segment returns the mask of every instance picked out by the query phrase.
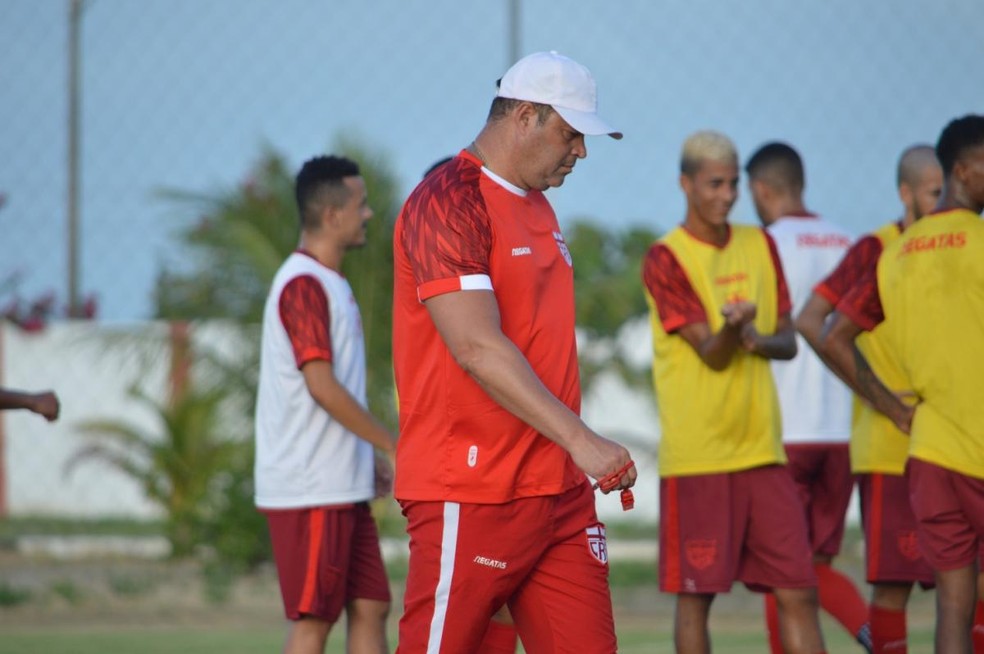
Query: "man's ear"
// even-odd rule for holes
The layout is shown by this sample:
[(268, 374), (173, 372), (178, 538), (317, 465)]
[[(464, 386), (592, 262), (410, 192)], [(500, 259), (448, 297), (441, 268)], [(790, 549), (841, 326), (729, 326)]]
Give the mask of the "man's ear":
[(911, 207), (914, 200), (914, 195), (911, 186), (906, 182), (902, 182), (898, 188), (898, 193), (902, 202), (905, 207)]
[(337, 210), (331, 204), (325, 203), (322, 208), (319, 215), (319, 230), (333, 227), (334, 226), (337, 214)]
[(749, 178), (749, 189), (753, 196), (765, 201), (770, 200), (774, 194), (774, 189), (763, 180), (759, 179)]
[(958, 158), (953, 165), (950, 177), (958, 184), (957, 188), (964, 187), (967, 181), (967, 165), (965, 162)]
[(690, 196), (693, 188), (693, 181), (691, 177), (685, 173), (681, 173), (679, 177), (679, 186), (688, 197)]
[(539, 119), (539, 115), (537, 110), (533, 103), (526, 101), (522, 101), (516, 108), (514, 112), (514, 118), (521, 129), (528, 129), (536, 125)]

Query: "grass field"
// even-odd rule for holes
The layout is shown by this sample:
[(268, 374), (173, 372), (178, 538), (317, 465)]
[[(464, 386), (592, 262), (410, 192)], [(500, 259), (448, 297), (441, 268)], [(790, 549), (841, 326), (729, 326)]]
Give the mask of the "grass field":
[[(0, 639), (0, 651), (4, 654), (104, 654), (108, 652), (142, 654), (210, 654), (232, 652), (239, 654), (266, 654), (279, 651), (283, 641), (283, 631), (281, 627), (208, 629), (204, 627), (145, 628), (119, 626), (112, 628), (68, 628), (49, 626), (42, 629), (5, 628)], [(619, 651), (624, 654), (659, 654), (673, 652), (668, 620), (634, 621), (619, 625)], [(764, 637), (750, 617), (747, 626), (714, 626), (714, 651), (740, 654), (757, 654), (767, 651)], [(839, 630), (827, 623), (827, 646), (830, 653), (863, 651)], [(931, 652), (932, 631), (923, 627), (910, 634), (909, 653)], [(343, 654), (345, 650), (339, 633), (329, 643), (328, 654)], [(390, 643), (397, 642), (394, 633)]]
[[(267, 653), (280, 651), (285, 631), (275, 575), (270, 567), (235, 583), (226, 602), (216, 602), (203, 584), (201, 572), (195, 565), (113, 558), (69, 561), (40, 557), (25, 557), (0, 547), (0, 654), (101, 654), (105, 653), (164, 654)], [(620, 649), (623, 654), (655, 654), (672, 652), (672, 597), (660, 594), (656, 587), (654, 560), (613, 560), (611, 577)], [(737, 585), (732, 593), (719, 596), (714, 605), (711, 628), (716, 652), (747, 654), (767, 652), (760, 598)], [(932, 650), (933, 594), (916, 592), (909, 612), (910, 654), (928, 653)], [(830, 654), (862, 653), (861, 648), (827, 617), (823, 617), (825, 637)], [(861, 571), (857, 533), (849, 535), (839, 566), (857, 579)], [(397, 562), (390, 569), (395, 594), (390, 643), (394, 646), (404, 566)], [(344, 653), (342, 629), (330, 639), (328, 654)]]

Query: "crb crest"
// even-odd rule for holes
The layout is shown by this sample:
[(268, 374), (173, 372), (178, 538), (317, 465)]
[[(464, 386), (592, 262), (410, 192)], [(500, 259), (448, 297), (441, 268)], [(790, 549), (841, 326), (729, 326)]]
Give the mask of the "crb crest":
[(563, 236), (560, 232), (555, 231), (553, 234), (558, 247), (564, 259), (568, 265), (572, 267), (572, 258)]
[(715, 539), (693, 539), (685, 541), (685, 553), (686, 559), (690, 565), (699, 570), (703, 570), (713, 565), (717, 557), (717, 544)]
[(605, 529), (603, 525), (599, 524), (586, 529), (587, 539), (587, 544), (590, 552), (597, 560), (603, 564), (607, 564), (608, 560), (608, 556), (607, 543)]
[(914, 561), (920, 558), (921, 552), (918, 545), (916, 533), (913, 531), (900, 531), (897, 536), (897, 545), (900, 552), (907, 560)]

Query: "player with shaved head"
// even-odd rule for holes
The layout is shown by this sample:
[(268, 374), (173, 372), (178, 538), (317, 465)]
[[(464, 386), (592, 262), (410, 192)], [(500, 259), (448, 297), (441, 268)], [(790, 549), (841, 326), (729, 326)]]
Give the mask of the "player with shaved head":
[[(904, 473), (908, 450), (908, 437), (869, 404), (855, 399), (850, 442), (852, 472), (858, 477), (866, 558), (866, 579), (872, 586), (868, 617), (873, 652), (893, 651), (892, 647), (904, 646), (907, 638), (906, 608), (913, 585), (918, 582), (925, 587), (933, 585), (933, 573), (916, 544), (916, 521), (909, 504), (909, 488)], [(939, 198), (943, 181), (941, 168), (932, 146), (919, 144), (907, 148), (900, 157), (897, 168), (898, 193), (904, 208), (902, 217), (861, 238), (850, 250), (833, 272), (814, 288), (812, 296), (797, 316), (796, 327), (815, 350), (818, 346), (825, 322), (856, 281), (874, 273), (881, 252), (919, 218), (932, 211)], [(859, 336), (857, 343), (881, 378), (898, 392), (908, 390), (903, 376), (885, 343), (880, 329)]]
[[(821, 342), (821, 351), (859, 393), (909, 437), (904, 473), (920, 551), (934, 571), (937, 594), (936, 653), (970, 653), (972, 639), (978, 639), (982, 606), (976, 605), (980, 550), (984, 542), (984, 404), (980, 400), (980, 389), (984, 384), (984, 227), (979, 214), (984, 210), (984, 115), (968, 115), (948, 123), (935, 148), (944, 176), (942, 196), (934, 210), (885, 247), (874, 274), (860, 279), (841, 300)], [(878, 337), (898, 366), (888, 373), (859, 339), (862, 331)], [(912, 389), (910, 402), (898, 390)]]

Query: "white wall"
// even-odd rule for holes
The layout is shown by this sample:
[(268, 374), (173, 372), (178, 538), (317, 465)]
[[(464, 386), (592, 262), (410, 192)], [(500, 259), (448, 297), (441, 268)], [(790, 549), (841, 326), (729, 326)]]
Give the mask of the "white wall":
[[(25, 411), (0, 412), (0, 425), (5, 436), (6, 485), (9, 515), (48, 515), (90, 517), (116, 516), (142, 518), (158, 517), (158, 509), (144, 498), (142, 489), (128, 477), (96, 461), (82, 462), (68, 475), (64, 466), (89, 440), (78, 428), (84, 422), (99, 419), (127, 422), (150, 433), (159, 427), (154, 412), (129, 397), (128, 390), (135, 382), (152, 397), (163, 398), (166, 390), (168, 363), (163, 346), (169, 328), (163, 323), (100, 325), (89, 322), (67, 322), (55, 324), (38, 333), (28, 333), (0, 321), (0, 386), (30, 391), (54, 389), (62, 400), (61, 420), (50, 424), (40, 417)], [(624, 514), (617, 496), (598, 496), (598, 511), (604, 521), (624, 519), (654, 521), (658, 518), (658, 478), (655, 459), (659, 436), (658, 416), (650, 387), (630, 389), (615, 372), (604, 372), (595, 378), (590, 388), (585, 388), (582, 414), (587, 423), (598, 432), (628, 446), (639, 471), (633, 511)], [(632, 366), (643, 368), (650, 359), (650, 330), (646, 319), (628, 323), (615, 344), (581, 343), (582, 357), (603, 358), (615, 346)], [(236, 357), (237, 344), (220, 322), (195, 328), (195, 338), (223, 351), (223, 356)], [(857, 522), (857, 504), (853, 500), (848, 520)]]
[[(78, 429), (83, 422), (105, 419), (129, 423), (148, 433), (158, 429), (155, 413), (128, 395), (128, 389), (136, 382), (150, 397), (163, 398), (166, 390), (168, 363), (162, 344), (168, 336), (166, 323), (103, 325), (90, 322), (61, 322), (32, 334), (6, 323), (0, 323), (0, 385), (24, 391), (56, 390), (62, 403), (61, 418), (53, 424), (28, 411), (0, 412), (0, 422), (5, 436), (6, 484), (9, 515), (48, 515), (90, 517), (118, 516), (144, 518), (159, 516), (158, 509), (144, 498), (142, 490), (133, 480), (94, 459), (78, 464), (69, 475), (65, 465), (90, 439)], [(636, 509), (625, 517), (656, 520), (658, 504), (658, 487), (654, 457), (658, 428), (653, 402), (647, 391), (630, 391), (614, 373), (603, 373), (585, 393), (583, 413), (589, 424), (602, 434), (629, 445), (641, 473), (636, 492)], [(224, 350), (223, 356), (236, 357), (234, 342), (220, 323), (196, 327), (194, 336)], [(618, 496), (604, 497), (599, 494), (598, 509), (604, 520), (624, 517)], [(629, 340), (648, 348), (646, 331), (640, 342), (637, 329)]]
[(68, 322), (51, 325), (40, 332), (28, 333), (8, 323), (0, 323), (2, 362), (0, 382), (4, 387), (27, 391), (55, 390), (61, 401), (61, 417), (53, 424), (28, 411), (0, 411), (5, 442), (6, 482), (9, 515), (127, 516), (145, 518), (158, 515), (156, 507), (144, 499), (142, 491), (134, 482), (111, 468), (94, 461), (82, 462), (68, 475), (64, 466), (89, 441), (78, 426), (88, 420), (107, 419), (130, 422), (146, 431), (157, 428), (153, 413), (127, 396), (127, 390), (134, 382), (156, 397), (163, 396), (167, 362), (135, 345), (134, 333), (148, 329), (159, 335), (166, 333), (166, 325), (100, 326), (90, 322)]

